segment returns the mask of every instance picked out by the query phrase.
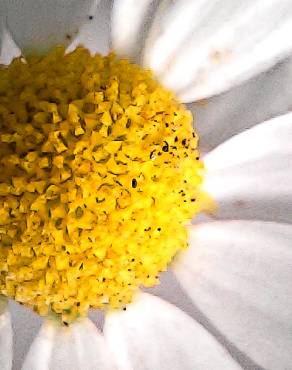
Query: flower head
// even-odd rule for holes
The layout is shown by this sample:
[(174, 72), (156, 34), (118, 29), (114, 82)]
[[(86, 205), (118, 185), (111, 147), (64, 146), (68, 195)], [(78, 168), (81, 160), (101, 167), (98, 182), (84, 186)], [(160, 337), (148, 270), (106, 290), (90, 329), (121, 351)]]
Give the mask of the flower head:
[[(0, 71), (1, 193), (1, 267), (0, 280), (2, 292), (46, 315), (47, 308), (62, 315), (65, 326), (55, 320), (45, 320), (24, 361), (23, 369), (115, 369), (124, 370), (273, 368), (284, 369), (291, 367), (291, 282), (292, 146), (291, 113), (265, 122), (253, 128), (254, 124), (287, 110), (290, 106), (277, 90), (273, 77), (278, 68), (245, 85), (240, 84), (266, 70), (292, 51), (291, 32), (292, 5), (290, 0), (232, 2), (215, 0), (187, 1), (116, 0), (106, 11), (107, 2), (101, 2), (95, 12), (96, 1), (23, 0), (5, 1), (0, 4), (6, 29), (22, 50), (24, 56)], [(0, 368), (10, 369), (12, 360), (12, 336), (9, 311), (1, 298), (0, 333)], [(73, 318), (86, 312), (89, 306), (100, 307), (105, 302), (125, 309), (106, 312), (102, 335), (89, 318)], [(179, 102), (191, 102), (224, 92), (236, 85), (240, 87), (203, 104), (192, 104), (187, 107), (196, 113), (196, 128), (201, 138), (203, 165), (197, 154), (197, 133), (192, 130), (190, 113)], [(177, 252), (177, 257), (171, 266), (172, 274), (161, 275), (162, 284), (151, 290), (165, 300), (142, 292), (131, 297), (133, 285), (156, 283), (157, 272), (162, 271)], [(192, 215), (207, 207), (203, 189), (217, 202), (217, 212), (210, 217), (196, 218), (187, 238), (185, 228)], [(97, 51), (107, 51), (105, 29), (111, 22), (111, 45), (118, 57), (93, 55)], [(152, 70), (148, 72), (126, 61), (124, 57)], [(27, 311), (18, 308), (14, 326)], [(8, 62), (11, 49), (4, 45), (4, 60)], [(54, 49), (57, 44), (70, 45), (71, 50)], [(78, 42), (90, 49), (92, 56), (83, 47), (75, 49)], [(290, 92), (290, 86), (285, 72), (283, 82)], [(16, 347), (23, 335), (15, 334)], [(105, 21), (109, 12), (112, 20)]]
[(108, 304), (112, 307), (119, 307), (130, 302), (134, 291), (140, 285), (151, 286), (157, 283), (159, 272), (164, 271), (177, 252), (187, 246), (186, 223), (203, 208), (201, 189), (203, 167), (197, 148), (198, 139), (192, 128), (192, 115), (154, 80), (150, 73), (135, 65), (111, 55), (104, 57), (99, 55), (91, 56), (86, 49), (80, 48), (65, 56), (63, 48), (58, 48), (43, 57), (31, 57), (24, 61), (16, 58), (11, 65), (0, 71), (0, 100), (3, 124), (0, 133), (2, 151), (0, 159), (1, 167), (1, 254), (2, 275), (0, 284), (1, 292), (45, 316), (50, 311), (61, 314), (64, 322), (87, 312), (89, 307), (100, 308)]

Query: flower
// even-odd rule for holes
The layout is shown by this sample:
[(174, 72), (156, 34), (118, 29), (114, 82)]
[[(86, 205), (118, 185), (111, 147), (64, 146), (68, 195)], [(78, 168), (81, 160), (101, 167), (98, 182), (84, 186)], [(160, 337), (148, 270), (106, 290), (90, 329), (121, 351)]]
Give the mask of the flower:
[(0, 239), (3, 246), (0, 261), (3, 273), (0, 279), (1, 293), (33, 309), (41, 315), (46, 315), (51, 311), (61, 315), (64, 325), (79, 315), (86, 315), (89, 308), (120, 307), (130, 302), (133, 294), (139, 285), (152, 286), (158, 281), (157, 274), (165, 269), (176, 253), (187, 246), (188, 239), (185, 224), (206, 207), (201, 187), (204, 170), (197, 148), (198, 138), (192, 127), (192, 115), (167, 91), (158, 84), (149, 72), (138, 66), (117, 58), (112, 54), (106, 57), (98, 55), (91, 56), (88, 50), (81, 47), (66, 55), (64, 48), (57, 47), (42, 57), (17, 58), (8, 66), (0, 71), (0, 106), (3, 123), (0, 133), (2, 149), (0, 163), (2, 174), (0, 182), (2, 232)]
[[(51, 322), (46, 322), (33, 343), (25, 361), (24, 369), (39, 369), (50, 368), (111, 369), (115, 366), (119, 369), (237, 369), (243, 366), (277, 369), (290, 368), (292, 363), (290, 349), (292, 341), (290, 318), (292, 311), (291, 292), (292, 258), (291, 199), (292, 129), (290, 113), (241, 132), (205, 155), (204, 160), (207, 171), (205, 188), (218, 204), (216, 218), (196, 223), (190, 230), (190, 248), (173, 264), (173, 273), (187, 294), (192, 303), (183, 296), (171, 296), (166, 289), (174, 289), (175, 281), (170, 280), (159, 293), (189, 312), (196, 320), (156, 296), (143, 293), (124, 311), (110, 313), (105, 319), (103, 337), (89, 319), (84, 319), (68, 328), (60, 327)], [(164, 84), (175, 91), (182, 100), (187, 102), (217, 94), (249, 78), (271, 66), (290, 51), (290, 41), (286, 36), (291, 28), (291, 5), (289, 1), (253, 2), (242, 4), (179, 1), (175, 3), (164, 1), (155, 13), (154, 20), (147, 35), (142, 61), (153, 68)], [(35, 44), (28, 43), (50, 35), (44, 46), (71, 38), (71, 32), (81, 20), (85, 8), (74, 1), (66, 10), (61, 6), (44, 17), (37, 15), (47, 7), (31, 6), (37, 2), (27, 1), (20, 8), (11, 3), (6, 11), (8, 27), (23, 50), (29, 52)], [(134, 58), (139, 56), (140, 32), (149, 19), (148, 9), (154, 13), (150, 1), (133, 2), (125, 0), (115, 2), (112, 19), (112, 43), (117, 53)], [(3, 305), (1, 318), (0, 341), (2, 347), (0, 360), (1, 368), (10, 368), (12, 342), (9, 311)], [(221, 140), (214, 134), (209, 136), (211, 142), (201, 143), (204, 149)], [(32, 20), (33, 34), (25, 19)], [(67, 24), (63, 13), (70, 10)], [(245, 128), (241, 119), (239, 131)], [(22, 23), (18, 22), (21, 11)], [(191, 31), (192, 23), (196, 32)]]

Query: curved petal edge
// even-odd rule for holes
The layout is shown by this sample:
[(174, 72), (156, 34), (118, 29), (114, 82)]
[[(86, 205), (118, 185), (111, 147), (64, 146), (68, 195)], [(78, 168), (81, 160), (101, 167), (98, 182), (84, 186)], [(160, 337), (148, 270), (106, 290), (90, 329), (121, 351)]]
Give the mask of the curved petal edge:
[(291, 322), (292, 312), (292, 225), (257, 221), (223, 221), (203, 224), (191, 228), (190, 237), (190, 248), (181, 257), (174, 267), (174, 272), (180, 283), (194, 303), (208, 318), (222, 334), (240, 350), (245, 353), (256, 363), (264, 368), (277, 370), (288, 369), (292, 366), (292, 326)]

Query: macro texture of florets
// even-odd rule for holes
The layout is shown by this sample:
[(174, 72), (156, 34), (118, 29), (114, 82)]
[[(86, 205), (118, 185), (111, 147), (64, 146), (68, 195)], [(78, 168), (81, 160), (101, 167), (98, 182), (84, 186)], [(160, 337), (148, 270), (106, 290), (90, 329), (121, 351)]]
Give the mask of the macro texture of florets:
[(203, 201), (200, 189), (203, 171), (197, 148), (198, 138), (192, 127), (192, 116), (172, 95), (158, 84), (149, 72), (125, 60), (119, 60), (113, 54), (106, 57), (91, 54), (81, 47), (66, 55), (63, 48), (57, 48), (45, 56), (15, 59), (9, 66), (0, 69), (0, 292), (44, 315), (51, 311), (70, 318), (85, 314), (90, 307), (120, 307), (130, 302), (133, 292), (140, 286), (151, 286), (157, 283), (159, 272), (164, 271), (178, 251), (188, 246), (186, 226), (192, 217), (202, 209)]

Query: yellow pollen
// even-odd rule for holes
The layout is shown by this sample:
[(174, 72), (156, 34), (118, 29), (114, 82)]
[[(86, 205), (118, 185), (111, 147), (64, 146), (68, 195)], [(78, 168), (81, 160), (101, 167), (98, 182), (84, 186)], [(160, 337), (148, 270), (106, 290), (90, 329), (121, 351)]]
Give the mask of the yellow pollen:
[(204, 203), (201, 191), (203, 164), (199, 159), (197, 134), (192, 129), (192, 114), (154, 79), (151, 73), (125, 60), (120, 60), (112, 54), (105, 57), (91, 54), (82, 47), (66, 55), (63, 48), (57, 48), (43, 57), (30, 57), (25, 61), (19, 58), (0, 71), (0, 293), (32, 308), (42, 316), (52, 312), (61, 314), (64, 320), (71, 320), (80, 315), (85, 315), (89, 308), (121, 307), (130, 302), (133, 294), (141, 286), (152, 286), (158, 283), (158, 274), (165, 270), (178, 251), (187, 247), (188, 241), (186, 226), (194, 215), (201, 211)]

